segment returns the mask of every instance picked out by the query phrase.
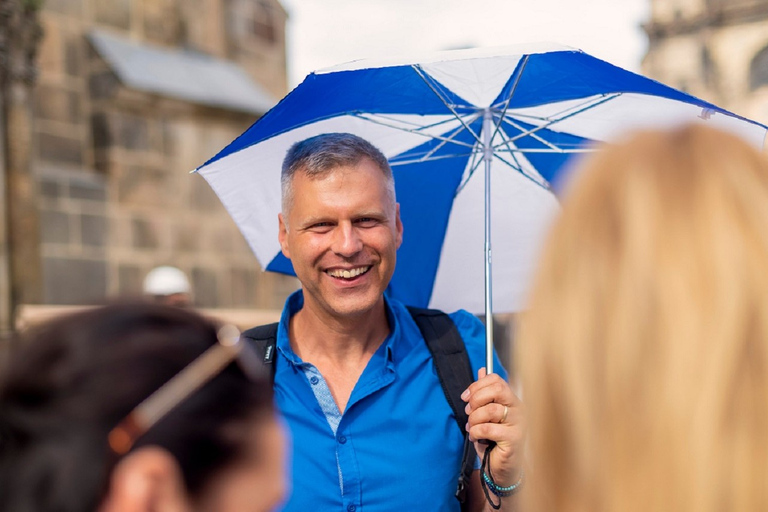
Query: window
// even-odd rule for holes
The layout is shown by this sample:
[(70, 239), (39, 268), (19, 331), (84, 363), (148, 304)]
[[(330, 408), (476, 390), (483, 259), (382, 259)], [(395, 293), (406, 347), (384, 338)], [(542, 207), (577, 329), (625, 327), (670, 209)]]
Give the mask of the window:
[(759, 51), (753, 59), (750, 66), (750, 87), (752, 91), (768, 84), (768, 46)]
[(274, 43), (276, 39), (275, 36), (275, 18), (272, 5), (266, 1), (260, 1), (254, 4), (253, 29), (253, 33), (258, 37), (270, 43)]
[(228, 27), (231, 34), (240, 44), (246, 44), (254, 39), (271, 44), (277, 42), (277, 29), (276, 25), (278, 18), (275, 12), (275, 7), (269, 0), (230, 0), (228, 18), (229, 22)]

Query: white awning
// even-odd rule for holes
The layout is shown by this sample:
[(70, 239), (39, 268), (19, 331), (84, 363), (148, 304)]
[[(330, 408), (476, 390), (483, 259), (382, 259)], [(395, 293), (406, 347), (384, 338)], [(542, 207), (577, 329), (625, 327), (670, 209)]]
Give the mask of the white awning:
[(186, 50), (162, 48), (135, 41), (101, 30), (92, 30), (88, 37), (98, 52), (112, 68), (120, 80), (130, 88), (204, 105), (262, 115), (276, 104), (276, 100), (258, 84), (237, 64), (200, 53)]

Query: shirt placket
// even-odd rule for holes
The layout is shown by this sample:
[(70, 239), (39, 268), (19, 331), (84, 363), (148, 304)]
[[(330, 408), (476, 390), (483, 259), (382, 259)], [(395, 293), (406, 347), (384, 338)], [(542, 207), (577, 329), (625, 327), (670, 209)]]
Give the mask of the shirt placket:
[[(302, 363), (301, 368), (307, 380), (335, 438), (337, 467), (339, 478), (339, 484), (342, 501), (342, 510), (349, 512), (355, 512), (362, 507), (361, 482), (362, 477), (354, 447), (353, 437), (331, 393), (326, 381), (316, 367), (309, 363)], [(353, 393), (354, 399), (349, 402), (348, 409), (358, 402), (379, 389), (390, 383), (394, 378), (390, 364), (386, 364), (386, 368), (382, 368), (384, 375), (367, 384), (362, 386), (361, 393)]]

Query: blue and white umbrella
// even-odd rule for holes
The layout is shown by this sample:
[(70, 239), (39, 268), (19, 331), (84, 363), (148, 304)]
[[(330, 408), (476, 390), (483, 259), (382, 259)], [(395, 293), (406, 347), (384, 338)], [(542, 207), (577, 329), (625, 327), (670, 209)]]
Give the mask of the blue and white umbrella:
[(197, 169), (217, 193), (265, 269), (293, 275), (292, 264), (279, 252), (277, 215), (280, 210), (280, 167), (290, 144), (324, 132), (351, 132), (366, 138), (382, 150), (392, 164), (405, 234), (389, 293), (408, 304), (451, 311), (462, 307), (476, 314), (521, 310), (541, 240), (559, 205), (553, 190), (574, 154), (590, 151), (596, 141), (609, 141), (630, 130), (699, 121), (736, 133), (761, 148), (766, 135), (766, 127), (645, 77), (626, 71), (575, 49), (549, 44), (521, 47), (449, 51), (414, 59), (358, 61), (312, 73), (278, 104), (218, 154)]

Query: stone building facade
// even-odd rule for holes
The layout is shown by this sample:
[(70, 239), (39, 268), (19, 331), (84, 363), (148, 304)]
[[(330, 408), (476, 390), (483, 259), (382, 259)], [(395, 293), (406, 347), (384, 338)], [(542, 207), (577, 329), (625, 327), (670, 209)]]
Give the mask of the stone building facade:
[(768, 0), (651, 0), (651, 18), (644, 26), (649, 42), (648, 51), (642, 63), (642, 73), (736, 113), (768, 124)]
[(111, 297), (140, 294), (143, 277), (154, 265), (169, 264), (181, 268), (191, 277), (196, 305), (205, 308), (277, 308), (297, 283), (293, 278), (260, 272), (256, 259), (221, 204), (202, 177), (189, 173), (236, 137), (287, 92), (285, 29), (287, 14), (278, 0), (46, 0), (39, 16), (44, 32), (38, 55), (39, 74), (34, 93), (33, 170), (37, 178), (43, 285), (42, 304), (90, 304)]

